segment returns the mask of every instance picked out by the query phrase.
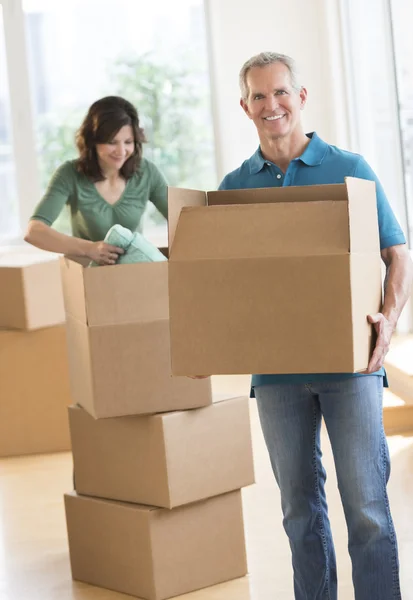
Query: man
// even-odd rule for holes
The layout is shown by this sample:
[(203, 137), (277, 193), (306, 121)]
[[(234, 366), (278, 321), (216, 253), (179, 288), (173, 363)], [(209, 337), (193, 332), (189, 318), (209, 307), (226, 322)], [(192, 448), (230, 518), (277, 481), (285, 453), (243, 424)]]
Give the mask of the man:
[(381, 313), (367, 316), (377, 331), (377, 343), (366, 373), (361, 374), (255, 375), (252, 382), (264, 435), (275, 476), (280, 488), (285, 530), (289, 538), (294, 572), (295, 600), (337, 600), (336, 562), (324, 487), (326, 475), (321, 462), (320, 425), (324, 417), (334, 456), (339, 488), (347, 522), (356, 600), (396, 600), (401, 598), (399, 580), (397, 544), (386, 489), (390, 470), (388, 450), (382, 423), (383, 363), (396, 323), (410, 292), (413, 271), (404, 237), (377, 177), (361, 156), (343, 151), (322, 141), (315, 133), (305, 135), (299, 116), (306, 103), (307, 90), (298, 83), (294, 61), (287, 56), (273, 53), (261, 53), (245, 63), (240, 72), (241, 106), (256, 126), (260, 142), (258, 150), (236, 170), (226, 176), (220, 186), (222, 190), (279, 186), (343, 183), (346, 175), (376, 181), (381, 256), (386, 266), (385, 298)]

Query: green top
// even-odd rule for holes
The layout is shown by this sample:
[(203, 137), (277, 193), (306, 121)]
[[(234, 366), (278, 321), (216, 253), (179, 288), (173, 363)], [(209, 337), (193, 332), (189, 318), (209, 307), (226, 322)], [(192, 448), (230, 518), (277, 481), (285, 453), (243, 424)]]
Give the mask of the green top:
[(167, 184), (163, 176), (155, 165), (143, 157), (139, 169), (126, 183), (126, 186), (119, 200), (113, 204), (106, 202), (97, 190), (93, 182), (76, 169), (76, 160), (67, 161), (58, 168), (51, 180), (47, 190), (42, 199), (36, 207), (31, 219), (42, 221), (47, 225), (51, 226), (60, 214), (66, 204), (70, 207), (72, 232), (75, 237), (93, 241), (103, 240), (109, 229), (115, 224), (119, 224), (132, 231), (137, 231), (148, 201), (152, 202), (162, 215), (167, 219)]

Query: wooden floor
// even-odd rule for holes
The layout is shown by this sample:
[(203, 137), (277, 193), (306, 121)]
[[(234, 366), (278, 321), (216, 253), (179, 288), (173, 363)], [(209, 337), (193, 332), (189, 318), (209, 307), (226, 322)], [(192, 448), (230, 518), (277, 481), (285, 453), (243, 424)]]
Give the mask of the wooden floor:
[[(125, 600), (131, 597), (71, 581), (62, 494), (71, 489), (72, 463), (70, 453), (0, 460), (0, 600)], [(186, 600), (293, 600), (292, 583), (289, 549), (282, 527), (279, 495), (274, 482), (259, 426), (255, 402), (251, 401), (254, 453), (256, 465), (257, 484), (245, 489), (243, 493), (246, 525), (248, 559), (250, 573), (248, 577), (179, 597)], [(413, 432), (412, 436), (390, 436), (389, 442), (392, 459), (392, 474), (389, 492), (399, 540), (403, 600), (413, 600)], [(351, 570), (346, 548), (346, 529), (336, 486), (331, 454), (325, 434), (323, 434), (325, 462), (329, 476), (327, 487), (333, 531), (335, 537), (340, 581), (339, 600), (350, 600), (354, 598), (351, 582)], [(219, 383), (221, 389), (226, 387), (233, 392), (233, 380), (222, 379)], [(246, 393), (247, 381), (238, 381), (238, 392)]]

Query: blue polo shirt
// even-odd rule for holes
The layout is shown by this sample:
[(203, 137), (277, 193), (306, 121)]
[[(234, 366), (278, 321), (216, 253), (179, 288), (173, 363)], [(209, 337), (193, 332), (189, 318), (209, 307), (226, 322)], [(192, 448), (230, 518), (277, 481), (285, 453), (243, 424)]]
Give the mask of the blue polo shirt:
[[(374, 181), (376, 185), (379, 233), (381, 249), (400, 244), (407, 243), (378, 178), (362, 156), (342, 150), (325, 142), (314, 133), (309, 133), (310, 142), (301, 156), (291, 161), (285, 174), (277, 166), (263, 157), (260, 148), (237, 169), (225, 176), (219, 187), (220, 190), (225, 190), (290, 186), (299, 186), (321, 184), (337, 184), (344, 183), (344, 178), (348, 176)], [(362, 376), (361, 374), (347, 373), (338, 373), (334, 374), (312, 374), (252, 375), (252, 387), (273, 383), (308, 383), (324, 380), (334, 380), (350, 377)], [(383, 368), (374, 374), (385, 377), (385, 372)]]

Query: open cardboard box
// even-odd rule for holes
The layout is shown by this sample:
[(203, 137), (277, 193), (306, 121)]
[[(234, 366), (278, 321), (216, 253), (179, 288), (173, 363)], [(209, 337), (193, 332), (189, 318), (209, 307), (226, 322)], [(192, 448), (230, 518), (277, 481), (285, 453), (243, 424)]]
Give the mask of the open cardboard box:
[(382, 285), (375, 184), (369, 181), (348, 177), (343, 184), (208, 192), (169, 188), (169, 298), (172, 368), (173, 375), (333, 373), (362, 371), (367, 368), (374, 340), (373, 330), (366, 317), (380, 310), (382, 298)]
[[(62, 279), (66, 313), (70, 380), (73, 400), (96, 418), (114, 417), (126, 415), (152, 413), (206, 406), (212, 402), (210, 379), (195, 380), (184, 377), (173, 377), (171, 371), (168, 294), (168, 262), (159, 262), (93, 267), (89, 268), (81, 262), (65, 256), (61, 261)], [(188, 330), (188, 339), (192, 336)]]

